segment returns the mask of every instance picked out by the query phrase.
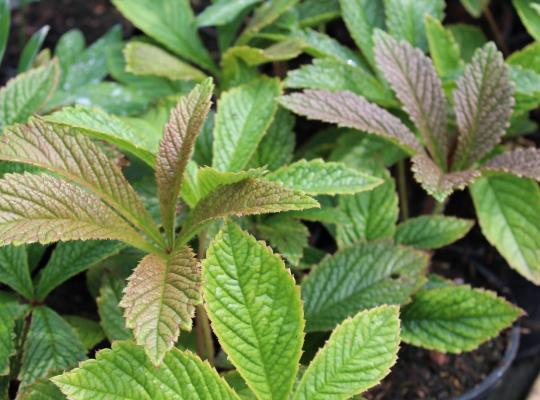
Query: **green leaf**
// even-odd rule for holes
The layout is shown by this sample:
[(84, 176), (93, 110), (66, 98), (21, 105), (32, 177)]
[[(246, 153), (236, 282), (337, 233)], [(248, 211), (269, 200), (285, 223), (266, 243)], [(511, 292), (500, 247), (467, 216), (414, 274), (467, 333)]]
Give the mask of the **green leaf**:
[(362, 68), (329, 58), (324, 58), (320, 59), (314, 59), (312, 64), (306, 64), (295, 70), (289, 71), (285, 83), (286, 87), (293, 88), (325, 89), (332, 91), (338, 91), (347, 90), (365, 97), (370, 101), (387, 106), (396, 104), (394, 97), (389, 91), (374, 75)]
[(320, 195), (353, 194), (371, 190), (382, 183), (381, 179), (362, 173), (347, 167), (343, 163), (325, 162), (321, 159), (315, 159), (309, 161), (301, 160), (289, 165), (282, 167), (266, 176), (267, 180), (279, 182), (284, 186), (291, 189), (302, 191), (307, 194)]
[(44, 378), (40, 378), (32, 384), (20, 389), (17, 396), (17, 399), (24, 400), (65, 400), (66, 398), (56, 386), (49, 380)]
[(230, 90), (221, 95), (215, 120), (213, 151), (213, 165), (217, 170), (234, 172), (239, 171), (245, 167), (255, 152), (259, 143), (267, 131), (277, 110), (277, 104), (274, 99), (281, 95), (281, 85), (277, 79), (261, 78), (250, 84), (238, 87)]
[(173, 245), (174, 239), (175, 219), (177, 202), (186, 166), (193, 153), (196, 139), (202, 127), (211, 105), (211, 98), (214, 87), (212, 80), (209, 79), (195, 87), (187, 96), (181, 98), (177, 105), (171, 113), (168, 121), (165, 127), (156, 161), (156, 178), (160, 203), (161, 220), (165, 231), (169, 246)]
[(142, 231), (159, 244), (163, 244), (163, 239), (153, 219), (145, 208), (140, 198), (122, 174), (121, 170), (103, 153), (99, 147), (83, 135), (77, 134), (77, 130), (53, 125), (36, 119), (25, 125), (20, 125), (8, 128), (0, 143), (0, 159), (24, 163), (43, 168), (85, 188), (107, 203), (133, 225)]
[(200, 266), (192, 250), (186, 245), (175, 250), (166, 258), (153, 254), (148, 255), (143, 258), (130, 277), (120, 304), (125, 310), (126, 325), (133, 330), (137, 344), (143, 346), (151, 361), (156, 365), (160, 365), (166, 353), (172, 348), (180, 333), (180, 328), (190, 331), (195, 310), (195, 305), (200, 302), (199, 288), (200, 284)]
[(22, 387), (32, 383), (38, 378), (47, 377), (53, 374), (72, 367), (85, 358), (86, 351), (73, 328), (54, 311), (48, 307), (42, 306), (33, 309), (30, 328), (24, 345), (21, 369), (18, 376)]
[(337, 241), (340, 248), (362, 241), (370, 241), (381, 238), (392, 237), (395, 231), (395, 227), (398, 217), (398, 198), (396, 192), (395, 183), (386, 171), (380, 175), (385, 182), (369, 192), (360, 193), (350, 196), (340, 196), (338, 202), (338, 207), (345, 215), (348, 220), (347, 224), (339, 224), (337, 227)]
[(479, 18), (488, 6), (490, 2), (490, 0), (461, 0), (461, 3), (470, 14), (476, 18)]
[(359, 311), (385, 304), (404, 304), (410, 300), (410, 296), (422, 286), (425, 280), (424, 276), (429, 259), (426, 254), (386, 242), (357, 244), (323, 259), (312, 271), (302, 283), (302, 296), (307, 324), (307, 331), (319, 331), (330, 330), (347, 318), (353, 316)]
[(509, 66), (510, 78), (514, 85), (514, 100), (515, 98), (514, 114), (527, 112), (527, 111), (536, 109), (540, 104), (540, 74), (528, 69), (522, 68), (521, 66), (511, 65)]
[(305, 225), (297, 219), (284, 215), (278, 215), (269, 217), (257, 225), (256, 228), (262, 238), (266, 240), (293, 266), (297, 266), (302, 258), (304, 249), (308, 246), (309, 231)]
[(46, 37), (49, 30), (49, 26), (45, 25), (33, 34), (24, 47), (21, 53), (17, 69), (17, 74), (19, 74), (28, 71), (32, 65)]
[(152, 246), (116, 214), (96, 197), (77, 186), (47, 175), (26, 174), (9, 174), (0, 180), (0, 245), (30, 243), (38, 242), (44, 244), (58, 241), (102, 239), (120, 240), (146, 251), (154, 251)]
[(396, 361), (400, 338), (400, 325), (397, 306), (382, 306), (377, 308), (359, 313), (352, 319), (348, 319), (335, 329), (323, 348), (319, 351), (305, 372), (292, 398), (294, 400), (332, 400), (347, 399), (366, 390), (375, 385), (387, 375)]
[(376, 28), (384, 29), (385, 23), (384, 7), (381, 0), (374, 1), (370, 0), (340, 0), (341, 14), (349, 32), (357, 45), (372, 66), (375, 66), (374, 60), (373, 49), (374, 45), (373, 40), (373, 33)]
[(73, 328), (77, 334), (81, 342), (87, 351), (91, 350), (99, 343), (105, 339), (105, 335), (101, 327), (98, 322), (75, 315), (68, 316), (63, 317)]
[(384, 0), (386, 19), (386, 25), (390, 34), (399, 40), (406, 40), (415, 47), (419, 48), (425, 51), (428, 45), (425, 31), (424, 20), (425, 15), (429, 14), (438, 20), (442, 20), (444, 16), (445, 0)]
[(465, 62), (470, 62), (476, 50), (481, 47), (487, 42), (487, 38), (479, 27), (465, 24), (454, 24), (446, 26), (453, 35), (459, 45), (461, 56)]
[(214, 26), (223, 26), (233, 21), (247, 9), (251, 6), (260, 2), (262, 0), (217, 0), (208, 6), (196, 17), (197, 27)]
[(37, 112), (42, 108), (56, 88), (59, 77), (59, 70), (57, 61), (53, 61), (43, 66), (30, 70), (11, 79), (0, 91), (0, 129), (3, 129), (5, 126), (20, 122), (24, 122), (33, 114)]
[(215, 219), (228, 217), (234, 215), (238, 216), (251, 215), (297, 210), (318, 207), (318, 202), (303, 193), (285, 188), (280, 184), (259, 179), (248, 178), (236, 183), (221, 186), (199, 202), (186, 219), (176, 243), (182, 244), (186, 242), (209, 222)]
[(157, 152), (159, 141), (159, 137), (144, 134), (143, 130), (136, 130), (116, 116), (107, 113), (100, 109), (78, 105), (73, 107), (66, 107), (43, 118), (48, 122), (57, 125), (68, 127), (75, 128), (77, 132), (99, 140), (104, 140), (118, 146), (121, 150), (126, 151), (134, 155), (153, 167), (155, 162), (155, 153)]
[(510, 265), (523, 276), (536, 284), (540, 284), (540, 190), (536, 182), (528, 179), (520, 178), (507, 174), (490, 174), (477, 180), (470, 188), (480, 226), (483, 233), (491, 244), (500, 252)]
[(458, 44), (451, 31), (446, 29), (439, 20), (427, 14), (425, 18), (425, 25), (430, 55), (438, 74), (443, 77), (453, 77), (457, 76), (463, 67), (461, 57), (460, 49)]
[(16, 299), (11, 297), (0, 291), (0, 378), (10, 373), (10, 357), (16, 353), (15, 338), (16, 340), (15, 328), (16, 320), (23, 316), (27, 308), (27, 307), (18, 303)]
[(540, 181), (540, 149), (532, 147), (527, 148), (516, 148), (516, 149), (504, 152), (494, 157), (481, 167), (482, 169), (494, 171), (511, 173), (516, 176), (531, 178)]
[(59, 243), (55, 248), (46, 266), (40, 271), (36, 281), (36, 299), (40, 301), (44, 300), (49, 293), (55, 288), (72, 277), (86, 270), (92, 266), (119, 252), (125, 247), (124, 243), (112, 241), (77, 241), (71, 242)]
[(419, 291), (411, 303), (404, 307), (402, 311), (402, 319), (403, 323), (402, 338), (407, 343), (433, 350), (444, 352), (456, 353), (473, 350), (485, 341), (498, 335), (500, 331), (510, 326), (523, 312), (492, 292), (481, 289), (473, 289), (465, 285), (443, 287)]
[(258, 178), (263, 176), (265, 172), (265, 169), (260, 168), (237, 172), (222, 172), (210, 167), (203, 167), (197, 171), (197, 184), (198, 200), (204, 198), (219, 187), (239, 182), (248, 178)]
[(408, 246), (420, 249), (436, 249), (452, 243), (460, 239), (466, 235), (472, 227), (474, 222), (470, 220), (455, 218), (456, 217), (438, 216), (422, 216), (409, 219), (397, 226), (395, 237), (396, 242)]
[(54, 54), (59, 60), (62, 73), (60, 78), (61, 82), (65, 79), (65, 73), (67, 73), (70, 66), (76, 62), (78, 57), (82, 55), (85, 49), (85, 38), (82, 32), (78, 29), (71, 29), (63, 34), (58, 40), (56, 45)]
[(329, 22), (339, 17), (341, 13), (340, 6), (338, 0), (329, 0), (325, 1), (313, 0), (305, 0), (296, 6), (297, 13), (298, 11), (299, 24), (301, 28), (316, 26)]
[(0, 247), (0, 282), (7, 285), (23, 296), (28, 300), (32, 300), (34, 297), (34, 289), (30, 273), (26, 248), (25, 246), (14, 246), (9, 245)]
[[(98, 400), (121, 399), (154, 400), (186, 399), (193, 400), (239, 400), (239, 398), (213, 368), (188, 351), (184, 352), (174, 348), (165, 356), (163, 364), (157, 369), (146, 356), (143, 349), (127, 341), (113, 343), (112, 349), (106, 349), (97, 353), (95, 360), (90, 360), (83, 363), (75, 370), (51, 379), (70, 400)], [(146, 376), (152, 379), (140, 379)]]
[(506, 59), (507, 64), (520, 66), (520, 67), (531, 70), (540, 75), (540, 42), (534, 42), (523, 48), (514, 52)]
[(172, 80), (190, 80), (201, 81), (205, 79), (206, 75), (201, 71), (182, 61), (158, 47), (153, 45), (142, 42), (132, 41), (125, 46), (124, 50), (124, 54), (126, 62), (126, 70), (137, 75), (150, 75), (162, 77)]
[(254, 393), (261, 399), (287, 399), (295, 378), (300, 358), (303, 339), (303, 316), (299, 291), (290, 273), (286, 270), (282, 260), (263, 244), (243, 231), (237, 226), (229, 223), (225, 225), (209, 247), (207, 257), (203, 262), (204, 296), (209, 316), (212, 322), (213, 329), (229, 357)]
[(9, 36), (10, 25), (11, 15), (10, 4), (9, 0), (1, 0), (0, 3), (0, 64), (3, 59), (5, 52)]
[(204, 45), (198, 35), (192, 9), (188, 0), (113, 0), (113, 3), (127, 19), (149, 36), (166, 46), (169, 50), (184, 58), (197, 64), (211, 72), (217, 73), (216, 67)]
[(513, 4), (520, 17), (521, 21), (531, 36), (536, 40), (540, 40), (540, 13), (538, 8), (540, 5), (540, 0), (512, 0), (512, 4)]
[(96, 300), (98, 311), (100, 318), (100, 324), (104, 331), (110, 342), (117, 340), (131, 339), (132, 335), (125, 324), (122, 310), (119, 305), (125, 285), (124, 281), (118, 278), (107, 276), (104, 280), (100, 288), (98, 297)]

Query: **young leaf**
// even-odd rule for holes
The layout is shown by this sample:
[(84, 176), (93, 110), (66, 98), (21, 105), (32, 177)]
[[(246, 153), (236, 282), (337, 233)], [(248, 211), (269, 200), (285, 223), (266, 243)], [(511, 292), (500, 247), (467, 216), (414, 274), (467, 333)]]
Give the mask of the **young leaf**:
[(523, 312), (502, 298), (498, 297), (492, 292), (480, 289), (473, 289), (465, 285), (457, 286), (450, 286), (418, 291), (411, 303), (404, 307), (401, 314), (403, 324), (402, 337), (405, 342), (436, 351), (455, 353), (474, 350), (482, 343), (498, 335), (502, 329), (508, 328)]
[(19, 75), (9, 81), (0, 91), (0, 129), (15, 123), (24, 122), (34, 113), (38, 111), (42, 108), (56, 88), (59, 77), (59, 69), (57, 61), (53, 61), (48, 64)]
[[(85, 188), (107, 203), (123, 216), (132, 224), (137, 227), (158, 243), (163, 243), (163, 239), (154, 221), (147, 211), (138, 195), (127, 181), (118, 167), (100, 150), (98, 146), (82, 135), (78, 135), (77, 131), (52, 125), (37, 119), (29, 123), (8, 128), (0, 143), (0, 159), (30, 164), (50, 171)], [(91, 196), (87, 193), (85, 197)]]
[(44, 300), (51, 291), (58, 286), (72, 277), (84, 271), (92, 266), (117, 253), (125, 247), (124, 243), (113, 241), (76, 241), (72, 242), (59, 243), (55, 248), (46, 266), (40, 271), (36, 281), (35, 298), (40, 301)]
[(0, 245), (30, 243), (38, 242), (43, 244), (59, 241), (101, 239), (119, 240), (146, 251), (154, 251), (153, 247), (116, 214), (96, 197), (77, 186), (47, 175), (9, 174), (0, 180)]
[(7, 285), (14, 290), (23, 296), (28, 300), (32, 300), (34, 297), (34, 289), (29, 268), (27, 251), (25, 246), (14, 246), (8, 245), (0, 247), (0, 282)]
[(200, 301), (199, 289), (200, 283), (200, 266), (190, 247), (184, 246), (175, 250), (166, 258), (153, 254), (147, 255), (139, 264), (129, 278), (120, 306), (125, 308), (126, 325), (133, 330), (136, 341), (139, 345), (143, 346), (151, 361), (156, 365), (161, 364), (164, 356), (173, 346), (178, 337), (181, 328), (190, 331), (196, 304)]
[(473, 221), (451, 217), (433, 215), (435, 216), (422, 216), (409, 219), (398, 225), (396, 231), (395, 238), (396, 242), (408, 246), (420, 249), (436, 249), (452, 243), (460, 239), (466, 235), (472, 227), (474, 223)]
[(377, 31), (375, 37), (375, 47), (374, 52), (377, 65), (391, 85), (396, 94), (421, 134), (430, 153), (442, 169), (446, 169), (449, 146), (449, 136), (447, 130), (447, 116), (446, 101), (442, 88), (442, 84), (435, 71), (432, 61), (419, 50), (404, 41), (398, 41), (389, 35), (381, 31)]
[(328, 257), (318, 264), (302, 283), (302, 296), (307, 324), (307, 331), (319, 331), (330, 330), (347, 318), (353, 316), (359, 311), (385, 304), (404, 304), (409, 300), (411, 295), (423, 285), (425, 272), (429, 260), (426, 254), (386, 242), (357, 244)]
[(421, 146), (414, 134), (396, 117), (385, 110), (367, 101), (362, 97), (349, 92), (331, 92), (323, 90), (303, 90), (305, 91), (281, 97), (280, 104), (298, 114), (308, 118), (336, 124), (342, 127), (347, 127), (379, 135), (403, 147), (408, 153), (413, 154), (421, 151)]
[(493, 158), (483, 165), (481, 169), (495, 170), (493, 171), (507, 172), (522, 177), (528, 177), (540, 181), (540, 150), (535, 148), (522, 148), (503, 153)]
[(47, 377), (54, 373), (73, 367), (80, 361), (86, 358), (84, 348), (72, 327), (50, 308), (43, 306), (33, 308), (31, 325), (24, 346), (21, 369), (18, 376), (22, 387), (32, 383), (38, 378)]
[(340, 0), (341, 14), (349, 32), (357, 45), (373, 67), (375, 65), (374, 60), (373, 49), (374, 45), (373, 40), (373, 31), (377, 28), (383, 29), (385, 25), (384, 16), (384, 8), (381, 1), (359, 0)]
[(143, 42), (132, 41), (125, 46), (124, 51), (124, 55), (126, 62), (126, 71), (138, 75), (149, 75), (163, 77), (172, 80), (187, 80), (202, 81), (207, 77), (204, 73), (163, 50), (159, 47)]
[(113, 0), (113, 3), (127, 19), (149, 36), (166, 46), (170, 50), (182, 57), (196, 63), (211, 72), (216, 73), (218, 72), (212, 59), (198, 35), (192, 10), (188, 0)]
[(122, 310), (119, 305), (125, 285), (123, 280), (112, 277), (107, 277), (102, 284), (99, 291), (99, 295), (96, 300), (98, 311), (100, 318), (100, 323), (107, 337), (111, 342), (119, 340), (131, 339), (133, 336), (126, 326), (123, 315)]
[(255, 152), (257, 147), (270, 125), (277, 109), (275, 98), (281, 94), (281, 87), (278, 79), (262, 78), (251, 83), (229, 90), (222, 95), (219, 103), (215, 121), (213, 151), (213, 166), (217, 169), (223, 171), (237, 172), (245, 167)]
[(266, 240), (293, 266), (297, 266), (302, 258), (303, 252), (308, 245), (309, 230), (302, 222), (297, 219), (278, 214), (278, 215), (269, 217), (257, 225), (256, 229), (260, 234), (262, 238)]
[[(213, 368), (188, 351), (184, 352), (175, 348), (166, 355), (160, 368), (156, 368), (146, 356), (143, 349), (127, 341), (120, 341), (113, 344), (112, 349), (106, 349), (97, 353), (95, 360), (91, 360), (81, 363), (77, 369), (52, 378), (52, 380), (70, 400), (102, 400), (119, 399), (154, 400), (184, 399), (195, 400), (239, 400), (239, 398)], [(151, 377), (151, 379), (140, 379), (145, 376)]]
[(17, 75), (27, 71), (30, 68), (41, 48), (50, 28), (47, 24), (33, 34), (26, 44), (22, 50), (17, 69)]
[(536, 182), (506, 174), (491, 174), (477, 180), (470, 188), (480, 226), (483, 233), (489, 241), (500, 252), (510, 265), (523, 276), (536, 284), (540, 284), (540, 190)]
[(382, 180), (347, 167), (343, 163), (325, 162), (321, 159), (315, 159), (309, 161), (301, 160), (272, 172), (266, 176), (267, 180), (279, 182), (288, 188), (301, 191), (308, 194), (315, 195), (323, 195), (352, 194), (371, 190), (381, 184)]
[(445, 77), (453, 77), (457, 76), (462, 68), (462, 63), (459, 45), (456, 41), (451, 31), (446, 29), (439, 20), (428, 14), (425, 17), (426, 34), (428, 41), (430, 54), (435, 68), (440, 76)]
[(294, 400), (332, 400), (347, 399), (366, 390), (375, 385), (387, 375), (396, 360), (400, 339), (400, 325), (397, 306), (382, 306), (377, 308), (358, 313), (354, 318), (345, 320), (342, 324), (335, 329), (323, 348), (319, 351), (305, 372), (292, 398)]
[(467, 168), (488, 153), (500, 140), (508, 124), (514, 102), (512, 95), (513, 90), (508, 77), (508, 70), (504, 63), (502, 55), (493, 43), (489, 43), (481, 49), (476, 51), (471, 63), (466, 66), (463, 76), (457, 81), (457, 88), (453, 93), (454, 98), (456, 118), (459, 131), (458, 143), (453, 163), (456, 170)]
[(181, 244), (186, 242), (209, 222), (214, 219), (223, 218), (234, 215), (238, 216), (251, 215), (297, 210), (318, 207), (318, 202), (303, 193), (285, 188), (281, 184), (258, 179), (248, 178), (236, 183), (221, 186), (199, 202), (186, 219), (177, 242)]
[(0, 377), (2, 377), (9, 374), (10, 366), (10, 357), (15, 354), (16, 350), (15, 341), (15, 332), (14, 332), (16, 320), (25, 314), (27, 307), (18, 303), (16, 299), (0, 292)]
[(194, 149), (196, 139), (203, 124), (211, 105), (211, 98), (214, 87), (211, 78), (196, 87), (186, 96), (181, 98), (176, 107), (171, 113), (162, 138), (156, 162), (156, 177), (160, 202), (161, 219), (168, 241), (168, 245), (172, 246), (174, 240), (175, 218), (177, 202), (185, 169)]
[(265, 172), (265, 169), (260, 168), (237, 172), (222, 172), (210, 167), (203, 167), (197, 171), (197, 189), (199, 200), (204, 198), (219, 187), (239, 182), (249, 178), (259, 178), (263, 176)]
[(198, 27), (213, 26), (220, 26), (225, 25), (235, 20), (237, 16), (241, 15), (245, 9), (247, 9), (251, 6), (260, 2), (262, 0), (218, 0), (206, 7), (196, 18), (197, 25)]
[(292, 276), (285, 268), (283, 261), (261, 242), (244, 232), (236, 225), (228, 223), (216, 237), (208, 250), (207, 258), (203, 263), (204, 297), (213, 328), (222, 346), (248, 385), (260, 399), (287, 399), (297, 372), (302, 348), (304, 323), (300, 295)]
[(531, 36), (536, 40), (540, 40), (540, 12), (538, 9), (539, 4), (537, 0), (512, 0), (512, 3), (517, 11), (523, 24)]

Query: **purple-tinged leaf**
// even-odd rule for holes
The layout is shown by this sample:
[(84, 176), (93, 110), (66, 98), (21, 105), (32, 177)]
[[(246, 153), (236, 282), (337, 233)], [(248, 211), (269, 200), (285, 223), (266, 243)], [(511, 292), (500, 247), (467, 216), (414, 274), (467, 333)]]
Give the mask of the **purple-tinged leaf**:
[(483, 167), (483, 169), (506, 172), (522, 177), (532, 178), (540, 182), (540, 149), (534, 148), (522, 148), (506, 152), (495, 157), (487, 162)]

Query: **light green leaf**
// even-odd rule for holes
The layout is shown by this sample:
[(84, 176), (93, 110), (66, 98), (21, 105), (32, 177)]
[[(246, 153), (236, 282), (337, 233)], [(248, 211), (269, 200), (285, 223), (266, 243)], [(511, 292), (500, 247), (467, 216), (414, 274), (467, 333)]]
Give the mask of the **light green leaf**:
[(352, 319), (348, 319), (335, 329), (323, 348), (319, 351), (305, 372), (292, 398), (294, 400), (331, 400), (348, 399), (357, 394), (361, 393), (380, 382), (389, 372), (396, 361), (400, 338), (400, 325), (397, 306), (382, 306), (377, 308), (359, 313)]
[(461, 0), (461, 3), (470, 14), (476, 18), (479, 18), (490, 3), (490, 0)]
[(359, 311), (385, 304), (403, 304), (409, 301), (411, 295), (422, 286), (425, 280), (424, 276), (429, 260), (426, 254), (386, 242), (358, 244), (327, 257), (317, 265), (302, 283), (302, 294), (308, 331), (330, 330), (347, 318), (353, 316)]
[(295, 378), (301, 353), (304, 323), (299, 291), (290, 273), (286, 270), (282, 260), (263, 244), (241, 230), (238, 226), (228, 223), (213, 241), (203, 262), (204, 296), (214, 331), (227, 354), (254, 393), (261, 399), (287, 399)]
[(192, 9), (188, 0), (113, 0), (113, 4), (121, 11), (123, 15), (146, 34), (164, 45), (171, 51), (186, 59), (194, 62), (211, 72), (217, 73), (216, 67), (204, 45), (198, 35)]
[(421, 249), (434, 249), (442, 247), (452, 243), (460, 239), (466, 235), (472, 227), (474, 223), (473, 221), (459, 218), (433, 215), (434, 216), (422, 216), (409, 219), (398, 225), (395, 235), (396, 242), (408, 246)]
[(459, 45), (461, 56), (465, 62), (470, 62), (476, 50), (481, 47), (487, 42), (487, 38), (479, 27), (465, 24), (454, 24), (446, 26), (453, 35)]
[(303, 255), (304, 248), (308, 246), (309, 231), (305, 225), (297, 219), (284, 215), (278, 215), (269, 217), (257, 225), (256, 228), (262, 238), (266, 240), (293, 266), (297, 266)]
[(540, 0), (511, 0), (523, 24), (531, 36), (536, 40), (540, 40), (540, 12), (538, 8), (540, 5)]
[(511, 65), (509, 66), (510, 78), (514, 85), (514, 101), (515, 99), (514, 113), (524, 113), (530, 110), (536, 109), (540, 104), (540, 75), (532, 70), (523, 68), (521, 66)]
[(398, 198), (396, 193), (395, 184), (388, 172), (384, 171), (380, 176), (384, 179), (384, 183), (369, 192), (360, 193), (350, 196), (340, 196), (338, 202), (339, 209), (345, 214), (348, 219), (348, 224), (339, 224), (337, 227), (337, 241), (340, 248), (344, 247), (357, 242), (366, 241), (370, 241), (381, 238), (392, 237), (395, 231), (395, 227), (398, 217)]
[(341, 14), (349, 32), (357, 45), (372, 66), (375, 66), (373, 52), (373, 33), (376, 28), (384, 29), (385, 25), (384, 5), (382, 0), (340, 0), (341, 10)]
[(524, 48), (514, 52), (506, 59), (507, 64), (520, 66), (520, 67), (531, 70), (539, 74), (540, 74), (540, 42), (533, 42)]
[(181, 328), (190, 331), (195, 310), (195, 305), (200, 302), (199, 288), (200, 284), (200, 266), (192, 250), (186, 246), (174, 250), (167, 258), (153, 254), (148, 255), (143, 258), (130, 277), (120, 305), (125, 311), (126, 325), (133, 330), (137, 344), (143, 346), (151, 361), (156, 365), (160, 365), (166, 353), (172, 348), (178, 337)]
[(341, 13), (340, 6), (338, 0), (329, 0), (325, 1), (315, 0), (305, 0), (296, 6), (297, 13), (298, 11), (299, 24), (301, 28), (316, 26), (329, 22), (339, 17)]
[(270, 125), (277, 109), (275, 98), (281, 95), (281, 85), (277, 79), (263, 78), (250, 84), (229, 90), (221, 96), (215, 120), (213, 151), (213, 165), (217, 170), (234, 172), (239, 171), (245, 167), (255, 152), (257, 147)]
[(318, 207), (318, 202), (303, 193), (285, 188), (278, 183), (258, 179), (248, 178), (236, 183), (222, 186), (217, 189), (199, 202), (186, 219), (176, 243), (182, 244), (186, 242), (209, 222), (215, 219), (228, 217), (234, 215), (239, 216), (252, 215), (285, 211), (300, 210), (308, 208)]
[(302, 191), (308, 194), (319, 195), (353, 194), (371, 190), (384, 182), (380, 179), (347, 167), (343, 163), (325, 162), (321, 159), (315, 159), (309, 161), (301, 160), (289, 165), (283, 167), (267, 175), (265, 179), (278, 182), (291, 189)]
[(40, 301), (44, 300), (49, 293), (55, 288), (72, 277), (84, 271), (92, 266), (117, 253), (125, 247), (124, 243), (112, 241), (76, 241), (72, 242), (59, 243), (55, 248), (50, 259), (45, 267), (40, 271), (36, 281), (36, 299)]
[(148, 135), (146, 135), (140, 130), (134, 129), (129, 125), (116, 116), (107, 113), (97, 108), (92, 108), (79, 105), (72, 107), (66, 107), (43, 118), (48, 122), (57, 125), (74, 128), (81, 134), (85, 134), (93, 138), (107, 141), (117, 146), (122, 150), (126, 151), (138, 157), (152, 167), (153, 167), (160, 137)]
[(248, 178), (258, 178), (263, 176), (265, 172), (265, 169), (260, 168), (237, 172), (222, 172), (210, 167), (203, 167), (197, 171), (197, 184), (198, 200), (204, 198), (219, 187), (239, 182)]
[(474, 350), (482, 343), (498, 335), (502, 329), (509, 327), (522, 313), (522, 311), (494, 293), (480, 289), (473, 289), (466, 285), (456, 286), (449, 286), (419, 291), (411, 303), (404, 307), (402, 311), (402, 319), (403, 323), (402, 338), (407, 343), (433, 350), (444, 352), (457, 353)]
[(480, 226), (483, 233), (489, 241), (500, 252), (510, 265), (523, 276), (536, 284), (540, 284), (540, 190), (537, 183), (532, 180), (517, 177), (507, 174), (490, 174), (477, 180), (470, 188)]
[(459, 46), (451, 31), (446, 29), (439, 20), (426, 13), (425, 20), (425, 26), (427, 38), (429, 46), (429, 52), (436, 70), (441, 77), (447, 77), (451, 78), (457, 76), (463, 67)]
[(11, 79), (0, 91), (0, 130), (8, 125), (16, 123), (24, 122), (34, 113), (38, 112), (45, 104), (57, 87), (59, 76), (59, 69), (57, 61), (52, 61), (46, 65), (30, 70)]
[[(116, 399), (151, 400), (178, 400), (182, 399), (197, 400), (238, 400), (239, 398), (213, 368), (188, 351), (184, 352), (174, 348), (165, 356), (164, 361), (160, 368), (156, 368), (146, 356), (143, 349), (127, 341), (113, 343), (112, 349), (106, 349), (97, 353), (95, 360), (90, 360), (83, 363), (75, 370), (51, 379), (70, 400), (107, 400)], [(140, 379), (145, 376), (152, 379)]]
[(137, 75), (150, 75), (162, 77), (172, 80), (189, 80), (202, 81), (207, 77), (204, 73), (163, 50), (156, 46), (142, 42), (132, 41), (125, 46), (124, 50), (124, 54), (126, 62), (126, 70)]
[(2, 0), (0, 3), (0, 62), (2, 62), (5, 52), (9, 36), (11, 17), (10, 0)]
[(73, 328), (54, 311), (47, 307), (41, 306), (33, 309), (31, 325), (24, 345), (21, 369), (18, 377), (21, 381), (21, 385), (25, 386), (32, 383), (38, 378), (47, 377), (53, 374), (72, 367), (85, 358), (86, 351)]
[(15, 332), (14, 332), (16, 320), (24, 315), (24, 314), (28, 307), (18, 303), (16, 299), (0, 291), (0, 380), (4, 376), (9, 374), (10, 366), (10, 357), (15, 354), (16, 350), (15, 341)]
[(59, 38), (55, 48), (54, 54), (59, 60), (62, 73), (60, 78), (61, 82), (65, 79), (65, 73), (67, 73), (69, 67), (77, 61), (77, 58), (81, 56), (85, 49), (85, 39), (84, 35), (80, 30), (75, 28), (66, 32)]
[(87, 351), (89, 351), (95, 347), (99, 343), (105, 339), (105, 335), (101, 327), (98, 322), (75, 315), (68, 316), (62, 316), (73, 328), (77, 334), (81, 342)]
[(197, 27), (214, 26), (220, 26), (225, 25), (235, 20), (245, 10), (251, 6), (260, 2), (262, 0), (217, 0), (208, 6), (196, 17)]
[(66, 398), (56, 386), (49, 380), (45, 378), (40, 378), (32, 384), (20, 389), (17, 395), (17, 400), (65, 400)]
[(425, 31), (424, 20), (425, 15), (429, 14), (438, 20), (442, 20), (444, 16), (445, 0), (384, 0), (386, 19), (386, 25), (390, 34), (399, 40), (406, 40), (415, 47), (419, 48), (425, 51), (428, 45)]
[(122, 310), (119, 305), (125, 285), (124, 281), (118, 278), (107, 276), (104, 280), (100, 288), (98, 297), (96, 300), (98, 311), (100, 318), (100, 324), (104, 331), (110, 342), (117, 340), (131, 339), (132, 335), (126, 326), (123, 315)]
[(49, 25), (45, 25), (35, 32), (34, 33), (27, 42), (22, 50), (17, 68), (17, 74), (25, 72), (31, 67), (35, 60), (47, 35), (50, 28)]
[(28, 300), (32, 300), (34, 297), (34, 289), (29, 268), (27, 251), (25, 246), (14, 246), (8, 245), (0, 247), (0, 282), (7, 285), (17, 292), (22, 295)]

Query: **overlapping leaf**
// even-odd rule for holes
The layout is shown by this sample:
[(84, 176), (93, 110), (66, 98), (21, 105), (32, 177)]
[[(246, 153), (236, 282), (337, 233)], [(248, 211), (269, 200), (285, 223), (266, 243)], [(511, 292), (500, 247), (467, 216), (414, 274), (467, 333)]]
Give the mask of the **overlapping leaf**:
[(16, 320), (25, 314), (27, 307), (18, 303), (16, 299), (4, 293), (0, 292), (0, 378), (9, 374), (10, 364), (10, 357), (16, 352), (15, 343), (15, 333), (14, 331)]
[(517, 149), (503, 153), (489, 160), (482, 168), (485, 169), (511, 173), (517, 176), (531, 178), (540, 181), (540, 150), (536, 148), (529, 148), (525, 149)]
[(33, 299), (34, 293), (34, 289), (30, 273), (28, 261), (28, 255), (25, 246), (16, 246), (8, 245), (0, 247), (0, 282), (7, 285), (14, 290), (29, 300)]
[(166, 258), (153, 254), (147, 255), (138, 265), (128, 280), (128, 284), (124, 291), (124, 295), (120, 304), (125, 310), (126, 325), (133, 330), (136, 341), (145, 348), (146, 352), (154, 364), (160, 365), (166, 352), (170, 350), (177, 339), (181, 329), (191, 330), (191, 323), (195, 310), (195, 306), (200, 300), (199, 290), (200, 282), (200, 265), (189, 247), (185, 246), (175, 250)]
[(98, 322), (85, 318), (75, 315), (70, 315), (62, 317), (72, 326), (84, 347), (88, 351), (92, 349), (99, 343), (105, 339), (105, 335), (103, 330)]
[(396, 231), (395, 238), (396, 242), (412, 247), (422, 249), (436, 249), (450, 244), (466, 235), (473, 225), (473, 221), (451, 217), (433, 215), (435, 216), (422, 216), (409, 219), (398, 225)]
[(125, 285), (124, 281), (113, 277), (107, 277), (102, 284), (99, 290), (99, 295), (96, 300), (98, 312), (100, 319), (100, 323), (108, 339), (112, 342), (118, 340), (131, 339), (132, 335), (126, 326), (122, 311), (119, 305)]
[(268, 241), (292, 266), (297, 266), (303, 254), (304, 249), (308, 246), (309, 231), (305, 225), (299, 220), (285, 215), (278, 215), (269, 217), (257, 225), (256, 229), (264, 239)]
[(451, 31), (445, 28), (440, 21), (428, 14), (425, 18), (426, 35), (428, 40), (430, 56), (439, 75), (443, 77), (453, 77), (457, 75), (462, 68), (462, 63), (460, 49)]
[(224, 349), (252, 390), (260, 399), (287, 399), (295, 379), (301, 352), (304, 325), (299, 292), (291, 275), (285, 268), (283, 261), (262, 243), (246, 233), (242, 232), (238, 226), (228, 223), (214, 240), (208, 251), (207, 257), (203, 264), (204, 284), (204, 295), (213, 328)]
[(225, 25), (232, 21), (246, 9), (255, 4), (259, 3), (261, 0), (219, 0), (208, 6), (198, 15), (196, 19), (198, 27), (211, 26), (218, 26)]

